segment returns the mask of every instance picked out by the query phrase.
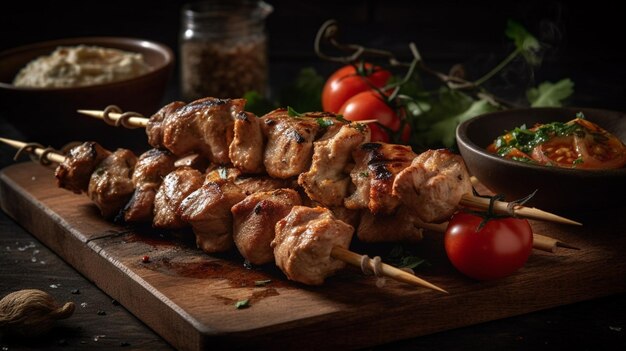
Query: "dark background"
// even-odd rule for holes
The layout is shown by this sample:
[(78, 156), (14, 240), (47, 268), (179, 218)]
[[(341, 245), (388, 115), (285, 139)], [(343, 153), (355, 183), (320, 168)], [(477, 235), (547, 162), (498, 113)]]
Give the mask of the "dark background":
[[(498, 93), (520, 95), (525, 88), (545, 80), (556, 80), (569, 77), (576, 83), (575, 96), (568, 104), (582, 106), (626, 110), (624, 83), (626, 75), (622, 66), (626, 58), (622, 46), (626, 32), (619, 2), (601, 1), (568, 3), (556, 1), (531, 1), (519, 2), (493, 1), (485, 2), (439, 1), (435, 2), (390, 0), (304, 1), (267, 0), (275, 9), (266, 22), (270, 38), (270, 80), (275, 90), (292, 81), (300, 67), (313, 66), (325, 76), (338, 66), (317, 59), (311, 47), (318, 27), (327, 19), (334, 18), (341, 22), (342, 40), (390, 50), (402, 57), (408, 57), (408, 42), (415, 42), (427, 63), (445, 72), (455, 63), (465, 64), (470, 77), (476, 78), (487, 71), (512, 50), (512, 43), (504, 35), (507, 19), (513, 19), (523, 24), (542, 41), (544, 58), (542, 66), (533, 71), (519, 63), (506, 72), (504, 79), (494, 80), (489, 87)], [(48, 1), (44, 2), (17, 1), (5, 2), (0, 13), (0, 50), (44, 40), (80, 36), (132, 36), (164, 42), (178, 53), (179, 12), (184, 1), (111, 0), (95, 2)], [(177, 89), (168, 93), (168, 98), (177, 98)]]

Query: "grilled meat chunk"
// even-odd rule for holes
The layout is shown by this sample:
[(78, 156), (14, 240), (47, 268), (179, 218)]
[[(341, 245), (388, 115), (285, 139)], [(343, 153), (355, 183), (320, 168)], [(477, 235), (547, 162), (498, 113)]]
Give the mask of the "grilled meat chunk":
[(174, 164), (175, 168), (186, 167), (193, 168), (201, 172), (205, 172), (210, 165), (210, 161), (202, 156), (198, 154), (192, 154), (176, 159)]
[(134, 186), (131, 178), (135, 165), (137, 161), (137, 157), (130, 151), (125, 149), (118, 149), (102, 161), (91, 175), (88, 188), (88, 195), (100, 210), (101, 213), (104, 218), (110, 218), (118, 214), (131, 197), (134, 191)]
[(109, 151), (104, 149), (97, 142), (86, 142), (71, 149), (63, 162), (59, 164), (55, 171), (55, 176), (59, 187), (64, 188), (79, 194), (83, 192), (87, 192), (91, 176), (94, 171), (103, 160), (111, 154)]
[(235, 184), (239, 186), (243, 190), (246, 195), (254, 194), (260, 192), (264, 192), (284, 188), (297, 189), (297, 182), (293, 179), (276, 179), (265, 175), (266, 176), (261, 176), (249, 177), (241, 176), (234, 180)]
[(253, 193), (240, 202), (234, 205), (231, 210), (233, 217), (233, 238), (236, 246), (243, 257), (253, 264), (259, 265), (269, 263), (274, 261), (274, 254), (271, 243), (275, 235), (275, 227), (277, 222), (288, 214), (293, 207), (301, 204), (300, 197), (297, 192), (291, 189), (280, 189), (272, 191)]
[(264, 165), (267, 172), (271, 177), (283, 179), (294, 177), (307, 170), (310, 164), (313, 151), (313, 142), (320, 127), (315, 118), (303, 116), (297, 118), (289, 116), (286, 109), (277, 109), (262, 117), (261, 120), (263, 131), (267, 138), (267, 144), (264, 153)]
[(222, 180), (227, 180), (231, 181), (242, 189), (246, 195), (248, 195), (259, 192), (268, 191), (284, 188), (297, 188), (297, 183), (292, 179), (280, 179), (272, 178), (266, 175), (258, 175), (250, 176), (242, 174), (241, 170), (233, 167), (216, 167), (207, 172), (205, 179), (205, 183), (212, 182), (216, 182)]
[(163, 180), (155, 196), (153, 225), (155, 228), (170, 229), (177, 229), (185, 227), (187, 223), (181, 219), (177, 212), (178, 207), (186, 197), (201, 186), (204, 179), (204, 175), (195, 169), (187, 167), (183, 167), (175, 170), (168, 174)]
[(260, 173), (264, 171), (263, 161), (264, 139), (259, 120), (254, 114), (242, 111), (235, 116), (234, 125), (234, 135), (229, 147), (229, 156), (233, 165), (244, 173)]
[(162, 181), (165, 176), (175, 169), (176, 157), (168, 151), (157, 149), (152, 149), (140, 155), (132, 175), (132, 180), (135, 190), (132, 197), (124, 209), (124, 218), (126, 222), (151, 222), (153, 217), (155, 196)]
[(357, 230), (357, 236), (361, 241), (370, 243), (387, 242), (405, 242), (414, 243), (420, 241), (423, 236), (423, 231), (420, 225), (421, 221), (406, 207), (400, 205), (392, 215), (375, 215), (367, 210), (363, 210)]
[(326, 277), (343, 268), (345, 263), (331, 257), (331, 251), (333, 247), (338, 246), (348, 248), (354, 231), (353, 227), (335, 218), (329, 210), (321, 207), (312, 208), (301, 206), (295, 206), (288, 215), (277, 223), (275, 228), (276, 234), (271, 246), (273, 247), (276, 264), (286, 275), (288, 279), (311, 285), (321, 285)]
[(183, 105), (179, 102), (172, 103), (163, 108), (150, 119), (147, 129), (150, 143), (153, 147), (163, 147), (180, 157), (193, 153), (200, 154), (217, 164), (230, 164), (228, 149), (233, 137), (234, 117), (243, 111), (245, 100), (241, 99), (219, 99), (208, 97)]
[(148, 123), (146, 127), (146, 132), (148, 139), (148, 143), (154, 148), (164, 148), (163, 138), (164, 130), (167, 125), (165, 122), (170, 116), (175, 114), (177, 110), (178, 110), (187, 104), (181, 101), (175, 101), (164, 106), (158, 111), (150, 117)]
[(469, 174), (461, 157), (447, 150), (429, 150), (419, 155), (412, 161), (411, 165), (398, 174), (393, 185), (393, 192), (402, 202), (406, 206), (424, 222), (441, 222), (447, 220), (455, 211), (463, 195), (472, 193), (472, 187)]
[(344, 206), (350, 209), (361, 209), (368, 208), (374, 214), (392, 214), (400, 204), (400, 200), (392, 192), (393, 185), (396, 175), (411, 164), (412, 160), (417, 156), (409, 146), (381, 143), (364, 143), (355, 149), (353, 156), (356, 164), (350, 174), (353, 183), (356, 189), (352, 195), (345, 199)]
[(192, 193), (182, 201), (177, 211), (183, 220), (191, 225), (196, 237), (196, 242), (199, 248), (208, 253), (213, 253), (226, 251), (233, 247), (233, 223), (231, 211), (231, 207), (242, 200), (246, 197), (245, 193), (236, 185), (231, 181), (225, 179), (221, 179), (214, 182), (210, 182), (206, 183)]
[(352, 152), (360, 144), (369, 142), (370, 134), (368, 127), (357, 123), (343, 125), (332, 125), (319, 140), (314, 142), (314, 152), (310, 169), (299, 176), (298, 181), (311, 199), (327, 207), (332, 206), (342, 206), (344, 199), (347, 195), (350, 179), (346, 169), (348, 163), (352, 161)]

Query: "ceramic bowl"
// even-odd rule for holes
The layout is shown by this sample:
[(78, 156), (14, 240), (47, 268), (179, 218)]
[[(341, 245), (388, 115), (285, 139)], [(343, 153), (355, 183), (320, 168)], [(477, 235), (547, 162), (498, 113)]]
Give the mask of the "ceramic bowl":
[[(124, 138), (146, 138), (142, 131), (125, 131), (112, 129), (100, 121), (77, 114), (76, 109), (102, 109), (111, 104), (117, 105), (125, 111), (134, 111), (150, 116), (160, 107), (173, 66), (174, 56), (170, 48), (159, 43), (135, 38), (111, 37), (82, 37), (41, 42), (12, 49), (0, 53), (0, 115), (19, 130), (27, 139), (44, 144), (51, 144), (56, 147), (69, 141), (82, 140), (95, 140), (109, 147), (124, 146)], [(16, 87), (11, 83), (21, 68), (31, 61), (41, 56), (51, 54), (58, 46), (75, 46), (80, 44), (114, 48), (142, 54), (146, 63), (151, 67), (150, 71), (134, 78), (116, 82), (82, 87), (60, 88), (36, 88)]]
[(493, 192), (505, 195), (507, 201), (518, 199), (538, 190), (528, 205), (550, 211), (565, 213), (580, 212), (618, 206), (624, 207), (626, 196), (626, 168), (609, 170), (594, 170), (568, 169), (532, 164), (506, 159), (486, 151), (486, 147), (493, 142), (496, 137), (523, 124), (530, 127), (537, 123), (564, 122), (573, 119), (578, 112), (582, 112), (586, 118), (619, 137), (622, 141), (626, 141), (626, 113), (620, 112), (586, 108), (533, 108), (529, 109), (515, 109), (486, 114), (469, 120), (459, 125), (456, 132), (457, 144), (471, 174)]

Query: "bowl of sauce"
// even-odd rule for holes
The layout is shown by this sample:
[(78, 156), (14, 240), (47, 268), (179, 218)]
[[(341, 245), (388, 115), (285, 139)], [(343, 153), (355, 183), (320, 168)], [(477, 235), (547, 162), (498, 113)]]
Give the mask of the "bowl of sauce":
[(537, 194), (526, 204), (539, 208), (560, 213), (573, 213), (612, 207), (623, 207), (626, 196), (626, 152), (624, 148), (626, 137), (626, 113), (606, 110), (585, 108), (530, 108), (501, 111), (478, 116), (463, 123), (457, 128), (457, 144), (471, 174), (493, 192), (505, 195), (507, 201), (519, 199), (537, 190)]

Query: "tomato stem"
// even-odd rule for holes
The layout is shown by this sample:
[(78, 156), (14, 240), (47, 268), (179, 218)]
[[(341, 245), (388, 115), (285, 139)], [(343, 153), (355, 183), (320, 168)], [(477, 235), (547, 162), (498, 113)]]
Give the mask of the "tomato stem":
[(492, 196), (486, 195), (482, 195), (477, 192), (475, 188), (472, 188), (474, 196), (482, 198), (489, 198), (489, 203), (488, 207), (486, 211), (480, 211), (466, 210), (475, 215), (482, 217), (483, 219), (475, 231), (478, 231), (484, 227), (484, 226), (489, 220), (494, 219), (512, 217), (516, 217), (512, 209), (517, 206), (523, 206), (527, 202), (534, 197), (538, 190), (539, 189), (534, 190), (533, 192), (526, 196), (517, 200), (512, 201), (508, 203), (507, 207), (509, 214), (507, 215), (496, 214), (494, 210), (495, 202), (498, 201), (504, 201), (505, 197), (504, 194), (497, 194)]

